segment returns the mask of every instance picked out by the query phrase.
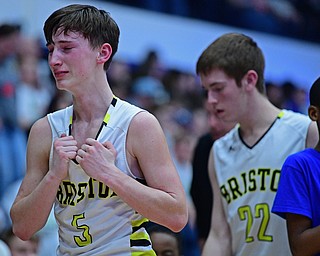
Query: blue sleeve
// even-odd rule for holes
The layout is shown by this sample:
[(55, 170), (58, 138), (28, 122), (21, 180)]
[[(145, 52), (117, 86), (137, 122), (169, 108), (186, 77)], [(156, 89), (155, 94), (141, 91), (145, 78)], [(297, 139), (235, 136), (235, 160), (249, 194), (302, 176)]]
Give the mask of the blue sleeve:
[(312, 218), (312, 212), (311, 208), (308, 188), (307, 179), (304, 174), (303, 166), (305, 166), (303, 162), (303, 158), (299, 158), (299, 153), (290, 156), (287, 158), (282, 168), (277, 192), (275, 198), (272, 209), (272, 212), (285, 219), (285, 213), (290, 213), (302, 215), (307, 217)]

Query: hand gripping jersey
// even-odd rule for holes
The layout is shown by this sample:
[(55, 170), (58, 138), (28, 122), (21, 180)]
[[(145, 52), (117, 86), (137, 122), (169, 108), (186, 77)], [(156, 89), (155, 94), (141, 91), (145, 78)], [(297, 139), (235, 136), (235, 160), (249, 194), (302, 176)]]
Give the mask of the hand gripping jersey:
[(283, 110), (268, 130), (253, 147), (248, 147), (239, 135), (239, 126), (237, 126), (223, 137), (214, 143), (214, 160), (217, 179), (223, 200), (224, 209), (232, 234), (232, 249), (233, 255), (241, 255), (245, 256), (254, 255), (279, 255), (283, 256), (287, 255), (291, 255), (288, 241), (285, 221), (277, 215), (270, 213), (275, 195), (277, 190), (281, 167), (288, 155), (304, 149), (306, 144), (306, 140), (308, 128), (311, 122), (307, 116), (287, 110)]
[[(59, 227), (59, 246), (57, 252), (58, 255), (88, 255), (92, 256), (101, 255), (123, 256), (132, 255), (136, 256), (141, 255), (156, 255), (151, 247), (150, 239), (144, 227), (145, 224), (148, 220), (136, 212), (124, 202), (108, 187), (104, 184), (88, 176), (81, 167), (77, 163), (70, 161), (68, 177), (62, 181), (57, 192), (55, 207), (55, 214)], [(139, 112), (143, 110), (117, 98), (114, 98), (105, 116), (104, 120), (98, 133), (96, 139), (101, 142), (109, 141), (113, 143), (117, 151), (116, 166), (122, 171), (136, 180), (142, 177), (135, 177), (129, 169), (126, 157), (126, 137), (129, 125), (133, 117)], [(71, 106), (48, 115), (48, 119), (52, 130), (53, 137), (53, 141), (63, 133), (67, 134), (70, 133), (72, 121), (73, 107)], [(51, 166), (52, 152), (51, 150), (50, 164)]]

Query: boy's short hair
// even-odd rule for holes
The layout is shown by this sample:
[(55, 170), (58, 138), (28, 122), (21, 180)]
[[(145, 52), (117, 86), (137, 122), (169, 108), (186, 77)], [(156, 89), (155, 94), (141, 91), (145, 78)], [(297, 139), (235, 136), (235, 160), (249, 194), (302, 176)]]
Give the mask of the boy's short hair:
[(320, 76), (312, 85), (309, 92), (309, 97), (310, 105), (311, 105), (315, 106), (320, 107)]
[(254, 70), (258, 75), (257, 88), (260, 93), (265, 94), (264, 73), (265, 65), (265, 61), (263, 53), (256, 42), (250, 37), (244, 34), (238, 33), (227, 33), (214, 40), (201, 54), (196, 64), (196, 73), (207, 75), (211, 70), (216, 69), (222, 70), (228, 77), (235, 79), (236, 83), (240, 86), (240, 82), (244, 75), (250, 70)]
[(149, 235), (151, 235), (154, 233), (162, 233), (167, 234), (171, 236), (177, 240), (179, 253), (180, 255), (182, 251), (182, 237), (181, 233), (178, 233), (174, 232), (168, 228), (159, 224), (153, 222), (149, 222), (146, 227), (146, 229)]
[(77, 32), (81, 33), (83, 37), (87, 39), (93, 49), (97, 48), (105, 43), (109, 43), (112, 48), (112, 53), (109, 60), (105, 63), (104, 70), (108, 69), (113, 57), (118, 49), (120, 30), (116, 22), (111, 18), (110, 13), (103, 10), (100, 10), (93, 6), (89, 5), (76, 4), (72, 4), (57, 10), (50, 15), (45, 22), (43, 29), (46, 40), (48, 44), (52, 43), (52, 38), (57, 32), (66, 34), (69, 32)]

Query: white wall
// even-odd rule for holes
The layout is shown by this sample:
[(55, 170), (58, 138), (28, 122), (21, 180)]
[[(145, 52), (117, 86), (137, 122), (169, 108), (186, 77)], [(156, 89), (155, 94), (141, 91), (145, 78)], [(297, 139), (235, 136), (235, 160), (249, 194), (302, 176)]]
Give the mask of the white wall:
[(98, 7), (109, 11), (120, 27), (121, 31), (119, 50), (116, 56), (123, 58), (129, 61), (138, 62), (145, 56), (147, 49), (156, 49), (159, 53), (162, 61), (166, 67), (176, 67), (194, 73), (195, 65), (198, 57), (205, 48), (215, 39), (221, 34), (234, 31), (239, 32), (243, 32), (253, 37), (264, 51), (266, 60), (266, 78), (279, 83), (290, 80), (302, 87), (309, 88), (312, 83), (320, 74), (320, 45), (295, 40), (291, 40), (266, 34), (253, 32), (196, 20), (175, 17), (149, 12), (108, 3), (108, 1), (80, 1), (58, 0), (12, 0), (16, 3), (9, 1), (2, 1), (0, 9), (0, 22), (9, 21), (16, 21), (21, 22), (25, 33), (30, 35), (42, 37), (42, 28), (44, 21), (54, 10), (67, 4), (76, 3), (92, 4)]

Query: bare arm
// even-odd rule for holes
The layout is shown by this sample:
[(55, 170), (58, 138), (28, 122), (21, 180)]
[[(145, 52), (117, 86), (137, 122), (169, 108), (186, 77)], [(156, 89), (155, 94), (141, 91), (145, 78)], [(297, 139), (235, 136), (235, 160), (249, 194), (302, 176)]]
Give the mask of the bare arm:
[(308, 130), (306, 144), (306, 148), (311, 148), (315, 147), (319, 140), (319, 136), (318, 131), (316, 124), (316, 122), (312, 121), (310, 125)]
[(287, 213), (286, 215), (287, 223), (287, 227), (290, 246), (293, 255), (296, 256), (309, 256), (315, 255), (320, 252), (320, 245), (319, 241), (320, 233), (320, 226), (312, 228), (311, 225), (311, 220), (305, 216)]
[[(49, 157), (52, 139), (51, 130), (47, 118), (45, 117), (36, 122), (31, 129), (28, 141), (27, 152), (27, 168), (26, 173), (14, 203), (10, 212), (13, 224), (13, 232), (22, 239), (27, 240), (35, 233), (42, 228), (45, 224), (52, 208), (60, 181), (66, 176), (69, 158), (75, 157), (76, 146), (72, 146), (74, 143), (70, 137), (63, 138), (61, 142), (56, 143), (57, 148), (61, 151), (59, 154), (63, 161), (60, 161), (58, 157), (54, 155), (54, 166), (52, 170), (49, 170)], [(65, 148), (63, 145), (72, 145), (68, 147), (73, 153), (63, 153)]]
[(209, 156), (208, 169), (211, 183), (213, 191), (213, 205), (211, 223), (210, 231), (207, 239), (204, 246), (202, 254), (204, 256), (213, 256), (211, 255), (220, 256), (231, 256), (232, 252), (231, 247), (232, 247), (230, 230), (223, 208), (221, 194), (219, 186), (217, 182), (214, 166), (213, 151), (212, 153), (212, 149)]
[[(96, 149), (91, 148), (91, 157), (83, 151), (79, 149), (77, 160), (86, 172), (90, 176), (103, 182), (109, 187), (130, 206), (145, 217), (155, 222), (163, 225), (175, 231), (179, 231), (186, 225), (188, 217), (185, 193), (178, 174), (172, 161), (163, 131), (159, 123), (154, 116), (146, 112), (141, 112), (134, 117), (130, 125), (127, 137), (127, 149), (130, 156), (136, 159), (148, 185), (148, 187), (138, 182), (122, 172), (114, 165), (114, 157), (115, 151), (111, 154), (114, 149), (111, 144), (105, 144), (103, 149), (99, 143), (92, 140), (87, 140), (87, 142), (92, 143)], [(94, 150), (101, 151), (103, 155), (101, 160), (97, 161), (98, 153), (96, 155)], [(98, 172), (95, 170), (104, 170)]]

